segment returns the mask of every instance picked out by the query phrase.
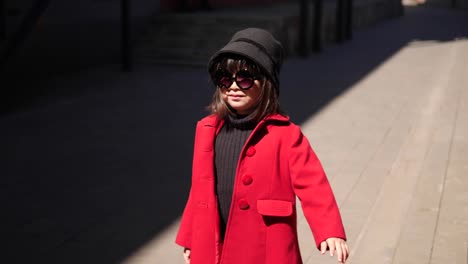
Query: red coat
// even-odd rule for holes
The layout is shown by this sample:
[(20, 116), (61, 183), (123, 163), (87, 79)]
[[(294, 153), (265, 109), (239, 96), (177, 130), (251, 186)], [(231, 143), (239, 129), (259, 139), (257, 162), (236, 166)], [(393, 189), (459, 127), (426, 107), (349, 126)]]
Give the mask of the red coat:
[(220, 261), (216, 261), (219, 250), (219, 220), (215, 185), (214, 162), (214, 140), (223, 123), (214, 116), (209, 116), (198, 122), (196, 129), (192, 174), (192, 185), (188, 201), (183, 214), (176, 240), (177, 244), (191, 249), (191, 264), (256, 264), (260, 263), (277, 264), (297, 264), (302, 263), (298, 244), (296, 226), (296, 194), (301, 201), (304, 214), (314, 235), (317, 246), (328, 237), (337, 237), (345, 239), (345, 234), (338, 208), (327, 178), (318, 159), (298, 126), (290, 122), (288, 118), (280, 115), (271, 115), (260, 122), (247, 140), (239, 158), (233, 192), (233, 197)]

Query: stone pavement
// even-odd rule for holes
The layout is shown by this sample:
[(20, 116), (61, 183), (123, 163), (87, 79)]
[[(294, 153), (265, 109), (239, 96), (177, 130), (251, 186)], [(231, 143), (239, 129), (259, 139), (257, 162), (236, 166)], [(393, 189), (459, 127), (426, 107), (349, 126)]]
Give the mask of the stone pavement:
[[(331, 103), (317, 115), (303, 123), (302, 127), (311, 140), (329, 173), (336, 197), (340, 205), (352, 249), (349, 263), (467, 263), (468, 225), (468, 165), (468, 118), (467, 114), (468, 92), (468, 39), (448, 42), (414, 42), (404, 47), (365, 78)], [(307, 249), (310, 245), (302, 247), (306, 263), (324, 263)], [(301, 235), (307, 234), (307, 224), (301, 219)], [(307, 244), (307, 238), (301, 238)]]
[[(331, 47), (307, 59), (291, 58), (286, 61), (282, 74), (282, 103), (310, 140), (327, 172), (341, 210), (351, 249), (350, 263), (468, 263), (468, 239), (468, 139), (468, 41), (467, 12), (419, 7), (407, 9), (405, 16), (356, 33), (352, 41)], [(122, 74), (113, 66), (92, 69), (40, 79), (18, 79), (16, 85), (31, 83), (35, 89), (45, 89), (49, 93), (29, 106), (0, 116), (0, 152), (3, 183), (0, 192), (7, 214), (2, 220), (2, 238), (9, 242), (2, 259), (14, 263), (182, 263), (181, 249), (173, 243), (178, 221), (188, 190), (194, 124), (204, 113), (202, 107), (211, 98), (205, 69), (141, 65), (132, 73)], [(335, 259), (318, 254), (305, 220), (299, 217), (298, 230), (304, 263), (336, 263)]]
[[(350, 263), (468, 263), (468, 250), (468, 124), (468, 39), (455, 39), (447, 41), (431, 40), (419, 40), (415, 38), (353, 85), (346, 91), (330, 102), (320, 112), (302, 122), (302, 129), (312, 143), (327, 171), (343, 216), (351, 249)], [(164, 260), (159, 263), (182, 263), (180, 250), (172, 245), (177, 226), (177, 221), (153, 241), (124, 263), (149, 263), (153, 260)], [(300, 215), (298, 231), (304, 263), (336, 263), (336, 259), (322, 256), (316, 251), (306, 220)]]

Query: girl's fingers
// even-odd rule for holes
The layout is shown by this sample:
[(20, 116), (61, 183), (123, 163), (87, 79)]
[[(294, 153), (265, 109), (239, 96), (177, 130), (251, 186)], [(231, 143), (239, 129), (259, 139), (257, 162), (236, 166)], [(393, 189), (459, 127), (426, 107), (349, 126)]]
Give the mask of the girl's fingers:
[(342, 263), (345, 263), (349, 255), (349, 251), (346, 243), (342, 243), (342, 247), (343, 253)]
[(326, 251), (327, 247), (327, 243), (328, 242), (324, 241), (322, 242), (321, 242), (320, 246), (322, 256)]
[(329, 240), (327, 240), (328, 245), (330, 250), (330, 256), (334, 256), (335, 248), (336, 250), (335, 245), (335, 243), (333, 239)]
[(183, 254), (184, 258), (186, 264), (190, 264), (190, 258), (191, 250), (189, 249), (185, 249)]
[(340, 241), (335, 240), (334, 242), (333, 240), (333, 244), (335, 244), (336, 248), (337, 258), (338, 262), (342, 263), (344, 258), (343, 254), (342, 243), (341, 245)]
[(343, 239), (335, 238), (329, 238), (321, 243), (320, 246), (320, 250), (322, 255), (326, 252), (327, 248), (330, 250), (330, 256), (335, 256), (335, 252), (339, 263), (345, 263), (348, 258), (349, 254), (349, 249), (347, 244)]
[(186, 256), (184, 256), (184, 259), (186, 264), (190, 264), (190, 258)]

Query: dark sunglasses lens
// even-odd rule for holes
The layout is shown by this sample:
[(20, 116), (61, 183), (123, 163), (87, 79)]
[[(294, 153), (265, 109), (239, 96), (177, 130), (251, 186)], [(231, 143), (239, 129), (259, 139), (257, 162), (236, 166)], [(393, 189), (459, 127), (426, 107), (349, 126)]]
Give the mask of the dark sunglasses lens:
[(241, 79), (237, 81), (237, 83), (239, 87), (239, 88), (244, 89), (248, 89), (252, 87), (253, 85), (253, 79)]
[(232, 79), (230, 77), (226, 76), (223, 76), (219, 78), (218, 85), (220, 87), (229, 88), (232, 84)]
[(236, 82), (241, 89), (248, 89), (252, 87), (254, 83), (254, 79), (250, 73), (246, 72), (239, 72), (236, 77)]

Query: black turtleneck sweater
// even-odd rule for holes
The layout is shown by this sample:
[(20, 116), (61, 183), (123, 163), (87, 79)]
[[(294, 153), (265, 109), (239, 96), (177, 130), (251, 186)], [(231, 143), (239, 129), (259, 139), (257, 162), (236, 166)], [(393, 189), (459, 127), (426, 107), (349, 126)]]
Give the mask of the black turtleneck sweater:
[(249, 119), (249, 117), (229, 117), (221, 129), (215, 140), (215, 161), (216, 183), (216, 190), (218, 198), (218, 203), (220, 215), (220, 223), (221, 237), (224, 238), (226, 226), (231, 204), (234, 184), (239, 157), (243, 147), (256, 124)]

